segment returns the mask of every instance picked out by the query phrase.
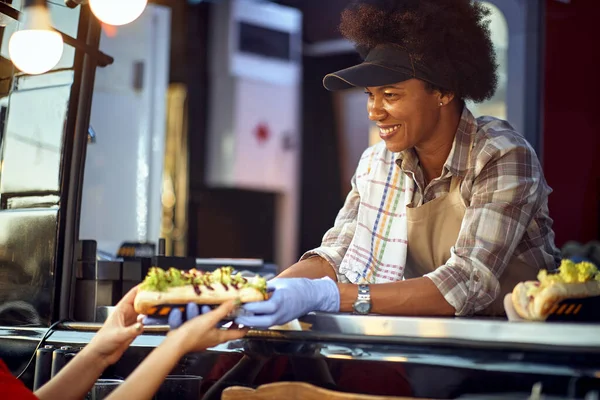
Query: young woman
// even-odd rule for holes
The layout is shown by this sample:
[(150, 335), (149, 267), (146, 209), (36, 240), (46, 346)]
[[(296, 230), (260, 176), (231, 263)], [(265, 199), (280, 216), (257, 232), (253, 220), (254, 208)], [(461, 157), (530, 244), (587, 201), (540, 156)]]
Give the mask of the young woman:
[(363, 153), (352, 181), (352, 189), (333, 226), (325, 235), (321, 247), (308, 252), (270, 284), (276, 291), (270, 300), (245, 306), (255, 316), (239, 317), (238, 323), (260, 327), (284, 323), (310, 311), (336, 311), (398, 315), (503, 315), (502, 298), (520, 281), (534, 278), (540, 268), (555, 269), (559, 261), (546, 200), (551, 191), (544, 178), (542, 168), (532, 147), (508, 122), (488, 116), (476, 119), (465, 104), (465, 100), (484, 101), (494, 94), (497, 82), (495, 55), (486, 18), (490, 12), (476, 0), (364, 0), (354, 3), (342, 13), (341, 33), (354, 44), (365, 60), (361, 64), (327, 75), (323, 84), (329, 91), (358, 87), (365, 89), (368, 117), (378, 125), (382, 141)]

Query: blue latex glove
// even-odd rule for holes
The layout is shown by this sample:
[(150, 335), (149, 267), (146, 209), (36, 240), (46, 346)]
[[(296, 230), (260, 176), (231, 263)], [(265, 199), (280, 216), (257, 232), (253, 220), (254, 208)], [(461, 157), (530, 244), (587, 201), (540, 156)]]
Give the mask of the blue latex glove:
[(243, 306), (244, 311), (255, 315), (242, 315), (235, 318), (235, 323), (257, 328), (268, 328), (272, 326), (285, 324), (312, 311), (337, 312), (340, 308), (340, 294), (336, 283), (329, 278), (316, 279), (298, 278), (275, 278), (267, 283), (267, 289), (275, 289), (271, 299), (265, 301), (248, 303)]
[[(171, 329), (176, 329), (184, 323), (184, 316), (179, 309), (175, 308), (169, 314), (167, 319), (159, 318), (145, 317), (142, 322), (145, 325), (168, 324)], [(191, 319), (199, 315), (207, 313), (211, 310), (209, 306), (205, 305), (200, 309), (198, 305), (194, 303), (188, 303), (186, 307), (186, 320)]]

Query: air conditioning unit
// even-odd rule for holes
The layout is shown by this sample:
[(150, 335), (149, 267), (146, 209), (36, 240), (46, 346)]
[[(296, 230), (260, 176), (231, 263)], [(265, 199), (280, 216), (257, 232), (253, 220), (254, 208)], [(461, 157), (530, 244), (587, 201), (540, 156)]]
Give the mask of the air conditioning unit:
[(263, 1), (251, 0), (227, 0), (215, 3), (210, 32), (210, 93), (208, 130), (207, 185), (215, 187), (232, 187), (256, 190), (283, 191), (296, 183), (298, 156), (300, 147), (299, 120), (302, 44), (301, 33), (302, 15), (299, 10)]

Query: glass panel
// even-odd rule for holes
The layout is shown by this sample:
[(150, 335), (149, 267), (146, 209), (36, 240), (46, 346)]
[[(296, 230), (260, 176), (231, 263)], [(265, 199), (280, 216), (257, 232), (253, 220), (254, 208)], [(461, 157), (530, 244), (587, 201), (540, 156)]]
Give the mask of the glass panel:
[(31, 325), (46, 325), (50, 322), (53, 299), (54, 276), (53, 271), (56, 250), (57, 208), (6, 210), (0, 211), (0, 325), (16, 326)]
[[(10, 96), (9, 108), (5, 134), (0, 187), (0, 195), (26, 193), (59, 192), (59, 174), (64, 125), (67, 117), (67, 110), (73, 76), (71, 70), (53, 74), (52, 81), (56, 86), (46, 86), (44, 76), (20, 77), (19, 82), (19, 90), (14, 90)], [(61, 80), (63, 84), (56, 84)]]
[(484, 115), (488, 115), (503, 119), (507, 119), (506, 95), (507, 87), (507, 74), (508, 62), (507, 58), (508, 52), (508, 25), (505, 17), (501, 10), (489, 2), (483, 1), (482, 3), (491, 10), (490, 21), (490, 28), (492, 41), (496, 52), (498, 67), (498, 86), (494, 96), (489, 100), (482, 103), (476, 104), (470, 101), (466, 103), (469, 108), (476, 117)]
[[(17, 72), (9, 58), (8, 45), (11, 35), (19, 26), (18, 21), (10, 21), (1, 36), (0, 59), (0, 275), (0, 325), (48, 325), (51, 319), (55, 282), (54, 268), (55, 264), (57, 223), (60, 195), (60, 166), (68, 107), (74, 75), (73, 68), (75, 49), (65, 44), (62, 59), (52, 72), (36, 76), (25, 75)], [(80, 9), (68, 9), (61, 0), (51, 0), (49, 6), (54, 27), (73, 37), (77, 37)], [(23, 0), (13, 0), (12, 7), (21, 9)]]

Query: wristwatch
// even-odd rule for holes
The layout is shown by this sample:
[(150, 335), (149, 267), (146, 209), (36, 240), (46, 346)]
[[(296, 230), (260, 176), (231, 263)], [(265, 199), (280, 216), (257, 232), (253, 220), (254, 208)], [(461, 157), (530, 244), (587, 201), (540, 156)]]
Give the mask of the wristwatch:
[(358, 294), (357, 299), (353, 305), (353, 309), (356, 314), (366, 315), (370, 312), (372, 307), (371, 303), (371, 299), (369, 285), (364, 284), (360, 284), (358, 287)]

